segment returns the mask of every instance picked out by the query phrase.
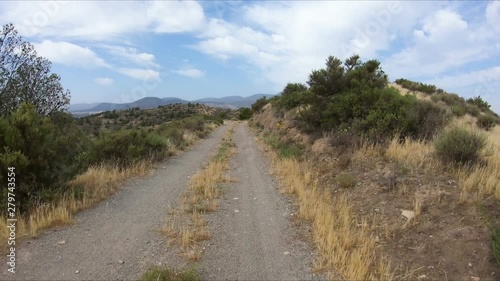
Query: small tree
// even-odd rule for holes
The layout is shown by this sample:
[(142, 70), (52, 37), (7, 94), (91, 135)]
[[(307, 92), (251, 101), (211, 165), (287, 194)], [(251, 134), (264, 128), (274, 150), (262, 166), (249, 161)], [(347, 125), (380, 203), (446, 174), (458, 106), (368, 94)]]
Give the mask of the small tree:
[(484, 101), (480, 96), (476, 96), (478, 97), (475, 97), (467, 99), (467, 103), (475, 105), (480, 109), (483, 111), (489, 111), (491, 106), (488, 102)]
[(3, 101), (0, 104), (0, 115), (7, 115), (19, 108), (20, 104), (24, 102), (34, 104), (38, 112), (44, 115), (63, 110), (69, 105), (70, 91), (65, 91), (60, 82), (60, 77), (50, 72), (51, 64), (48, 60), (42, 57), (38, 57), (34, 48), (29, 42), (23, 41), (12, 24), (3, 25), (3, 29), (0, 35), (0, 99)]

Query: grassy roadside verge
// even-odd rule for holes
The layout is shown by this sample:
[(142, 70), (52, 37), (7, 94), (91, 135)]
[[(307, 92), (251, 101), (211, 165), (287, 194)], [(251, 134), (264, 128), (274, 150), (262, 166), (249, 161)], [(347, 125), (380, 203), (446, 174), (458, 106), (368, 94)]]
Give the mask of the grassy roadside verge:
[[(183, 130), (176, 146), (167, 140), (162, 158), (157, 155), (144, 159), (135, 161), (128, 165), (124, 166), (108, 162), (90, 166), (87, 170), (68, 182), (69, 189), (62, 194), (58, 199), (51, 203), (47, 203), (39, 206), (33, 209), (28, 213), (18, 218), (16, 229), (16, 238), (17, 242), (32, 237), (37, 237), (43, 230), (57, 226), (71, 224), (73, 221), (72, 215), (80, 210), (92, 207), (99, 202), (107, 198), (116, 192), (124, 181), (132, 177), (143, 176), (149, 175), (155, 162), (164, 159), (173, 154), (184, 150), (198, 141), (200, 137), (205, 136), (208, 132), (217, 126), (210, 123), (202, 133), (194, 133), (187, 130)], [(7, 221), (5, 216), (0, 216), (0, 243), (6, 246), (9, 233), (7, 227)], [(0, 250), (4, 250), (4, 246)]]
[(236, 153), (235, 143), (232, 138), (233, 132), (232, 126), (225, 134), (216, 152), (205, 166), (192, 176), (188, 183), (188, 187), (185, 193), (181, 198), (180, 206), (177, 209), (169, 211), (169, 216), (166, 223), (161, 231), (164, 235), (170, 239), (169, 243), (177, 244), (180, 248), (184, 257), (189, 260), (196, 261), (201, 257), (202, 251), (200, 242), (211, 238), (211, 235), (203, 215), (208, 212), (214, 212), (218, 207), (218, 199), (222, 192), (221, 184), (233, 180), (225, 173), (229, 168), (229, 158)]
[(282, 192), (296, 196), (298, 200), (300, 218), (311, 223), (313, 230), (313, 242), (319, 254), (315, 270), (328, 271), (328, 279), (335, 280), (341, 279), (348, 280), (390, 280), (394, 279), (390, 264), (377, 256), (375, 239), (370, 233), (373, 225), (366, 220), (359, 220), (355, 215), (350, 205), (347, 196), (342, 194), (334, 195), (317, 184), (320, 174), (312, 169), (310, 165), (299, 157), (300, 153), (283, 153), (283, 148), (286, 144), (280, 144), (274, 143), (278, 138), (267, 132), (261, 139), (268, 148), (267, 154), (271, 162), (271, 172), (279, 178)]

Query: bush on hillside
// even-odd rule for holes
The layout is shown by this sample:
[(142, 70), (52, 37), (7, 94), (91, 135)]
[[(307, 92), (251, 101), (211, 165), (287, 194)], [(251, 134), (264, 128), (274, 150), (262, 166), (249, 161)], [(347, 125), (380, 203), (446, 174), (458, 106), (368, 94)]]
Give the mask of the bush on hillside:
[(490, 114), (482, 114), (484, 115), (480, 115), (477, 119), (477, 126), (485, 130), (490, 130), (497, 125), (497, 121), (499, 120), (492, 115)]
[(458, 105), (454, 105), (450, 107), (452, 114), (457, 117), (461, 117), (468, 113), (466, 107)]
[(445, 165), (453, 164), (466, 165), (475, 165), (480, 159), (482, 153), (487, 143), (486, 138), (483, 134), (461, 127), (455, 126), (441, 133), (436, 139), (434, 144), (435, 150), (437, 155)]
[(249, 108), (244, 107), (239, 109), (239, 119), (242, 120), (247, 120), (251, 118), (252, 116), (252, 110)]
[[(16, 167), (16, 200), (19, 204), (20, 210), (24, 211), (41, 203), (52, 200), (59, 193), (67, 188), (66, 182), (84, 168), (85, 164), (84, 150), (88, 144), (88, 140), (73, 122), (72, 117), (65, 113), (53, 113), (50, 117), (39, 114), (35, 106), (28, 104), (23, 104), (10, 115), (4, 118), (0, 118), (0, 164), (0, 171), (7, 171), (7, 167)], [(0, 174), (0, 182), (7, 187), (6, 180)]]
[(251, 108), (254, 113), (260, 112), (267, 103), (269, 102), (265, 96), (259, 99), (251, 105)]
[(424, 84), (420, 82), (415, 82), (410, 80), (404, 79), (400, 78), (402, 79), (399, 79), (395, 80), (395, 83), (411, 91), (419, 91), (428, 94), (433, 94), (437, 92), (436, 85)]
[(490, 111), (490, 109), (491, 105), (485, 101), (479, 96), (475, 97), (467, 99), (467, 103), (477, 106), (481, 111), (486, 112)]

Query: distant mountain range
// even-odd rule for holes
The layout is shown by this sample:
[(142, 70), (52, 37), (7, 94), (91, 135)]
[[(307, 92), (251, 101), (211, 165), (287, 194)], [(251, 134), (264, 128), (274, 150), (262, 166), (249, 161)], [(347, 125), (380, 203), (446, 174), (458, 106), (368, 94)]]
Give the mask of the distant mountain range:
[(274, 95), (257, 94), (248, 97), (234, 96), (230, 96), (219, 98), (205, 98), (192, 101), (189, 101), (178, 98), (168, 97), (170, 98), (146, 97), (130, 103), (107, 103), (75, 104), (69, 105), (69, 111), (74, 113), (93, 112), (98, 112), (114, 110), (120, 110), (138, 107), (142, 109), (156, 108), (160, 106), (176, 103), (198, 103), (218, 107), (225, 107), (235, 109), (242, 107), (249, 107), (257, 100), (265, 96), (269, 98)]

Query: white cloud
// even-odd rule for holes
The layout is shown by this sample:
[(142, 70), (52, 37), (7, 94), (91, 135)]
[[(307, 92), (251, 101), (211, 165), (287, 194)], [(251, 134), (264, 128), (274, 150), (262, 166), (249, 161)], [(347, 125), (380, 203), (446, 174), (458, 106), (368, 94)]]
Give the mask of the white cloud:
[[(429, 4), (425, 4), (415, 9), (409, 3), (379, 2), (348, 2), (332, 1), (310, 2), (303, 1), (285, 2), (258, 2), (252, 5), (248, 5), (242, 9), (243, 24), (230, 23), (220, 19), (210, 19), (204, 31), (199, 36), (201, 41), (193, 47), (206, 54), (223, 59), (237, 57), (244, 58), (249, 65), (257, 66), (264, 78), (275, 84), (277, 89), (291, 81), (304, 82), (312, 69), (323, 67), (325, 59), (331, 54), (344, 59), (356, 52), (365, 57), (372, 58), (379, 51), (388, 50), (391, 40), (395, 40), (401, 31), (409, 29), (408, 25), (413, 26)], [(408, 19), (403, 25), (401, 18)]]
[(202, 8), (198, 3), (190, 1), (73, 1), (46, 1), (42, 2), (4, 1), (0, 3), (0, 22), (12, 22), (18, 29), (21, 35), (31, 37), (68, 38), (98, 40), (111, 40), (131, 34), (139, 32), (173, 33), (180, 32), (189, 32), (197, 30), (204, 24), (204, 13)]
[(149, 69), (128, 68), (121, 68), (117, 70), (117, 71), (122, 74), (138, 80), (148, 81), (149, 80), (159, 80), (160, 78), (160, 73), (157, 71)]
[(486, 9), (486, 17), (490, 25), (496, 32), (496, 36), (500, 36), (500, 1), (493, 1), (488, 4), (488, 5)]
[(105, 86), (109, 86), (113, 84), (114, 82), (114, 80), (110, 78), (106, 77), (102, 77), (94, 79), (94, 82), (100, 85)]
[(199, 78), (205, 75), (206, 74), (202, 71), (198, 69), (194, 68), (191, 68), (187, 69), (182, 69), (174, 71), (176, 73), (185, 76), (193, 78)]
[(91, 49), (82, 47), (68, 42), (56, 42), (48, 40), (45, 40), (40, 43), (33, 44), (39, 55), (45, 57), (54, 63), (64, 64), (63, 65), (79, 67), (89, 69), (101, 67), (109, 67), (109, 65), (94, 52)]
[(160, 67), (156, 62), (156, 57), (152, 54), (142, 52), (142, 53), (138, 52), (136, 48), (129, 47), (129, 48), (118, 46), (105, 46), (104, 48), (108, 50), (109, 52), (120, 60), (125, 60), (132, 63), (140, 66), (149, 67)]
[(386, 60), (385, 67), (390, 73), (397, 73), (398, 77), (408, 77), (436, 75), (467, 64), (468, 63), (480, 61), (499, 53), (499, 49), (494, 44), (498, 41), (489, 30), (485, 28), (486, 23), (479, 25), (472, 26), (467, 23), (458, 12), (444, 9), (436, 11), (422, 21), (421, 26), (414, 29), (411, 45), (392, 55)]

